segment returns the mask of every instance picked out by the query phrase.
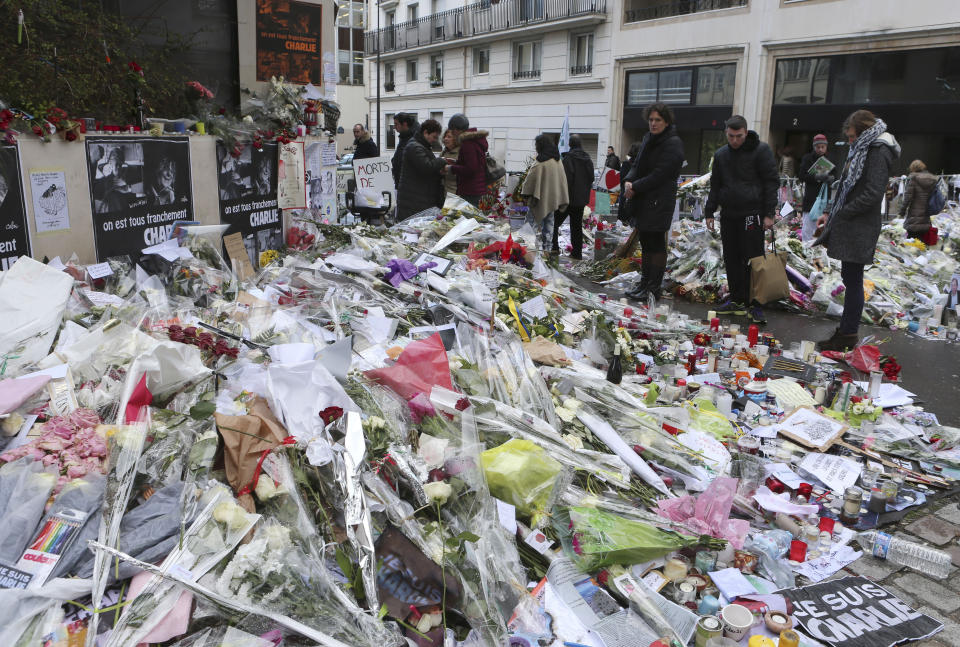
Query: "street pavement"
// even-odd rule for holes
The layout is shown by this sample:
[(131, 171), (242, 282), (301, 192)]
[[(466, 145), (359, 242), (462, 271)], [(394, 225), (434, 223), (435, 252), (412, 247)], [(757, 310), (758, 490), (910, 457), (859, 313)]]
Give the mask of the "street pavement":
[[(929, 545), (951, 553), (954, 566), (946, 579), (938, 580), (921, 573), (866, 555), (831, 577), (835, 579), (851, 575), (864, 576), (880, 584), (912, 607), (943, 623), (944, 630), (927, 640), (911, 643), (917, 647), (960, 647), (960, 579), (957, 575), (960, 557), (960, 488), (931, 496), (926, 505), (910, 511), (898, 522), (882, 527), (884, 531), (911, 541)], [(880, 347), (883, 354), (894, 355), (902, 367), (901, 386), (917, 394), (919, 404), (937, 415), (940, 423), (960, 427), (960, 344), (920, 339), (903, 332), (863, 324), (860, 329), (861, 338), (872, 334), (883, 343)], [(767, 324), (760, 329), (772, 333), (784, 344), (808, 340), (828, 339), (838, 322), (821, 314), (799, 314), (769, 307), (766, 312)], [(680, 298), (670, 297), (662, 301), (680, 312), (702, 319), (714, 305), (688, 302)], [(744, 329), (750, 322), (748, 318), (727, 316), (732, 321), (738, 321)], [(578, 282), (596, 289), (596, 284), (577, 277), (571, 277)], [(607, 289), (610, 298), (621, 298), (622, 294)]]

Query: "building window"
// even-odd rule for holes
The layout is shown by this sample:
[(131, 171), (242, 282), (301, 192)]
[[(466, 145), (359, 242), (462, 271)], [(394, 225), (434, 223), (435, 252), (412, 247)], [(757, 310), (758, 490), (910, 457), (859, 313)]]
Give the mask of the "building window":
[(430, 70), (430, 83), (431, 87), (441, 87), (443, 84), (443, 55), (441, 54), (431, 56)]
[(490, 52), (490, 48), (474, 48), (473, 64), (474, 74), (489, 74)]
[(389, 11), (385, 13), (385, 18), (386, 26), (394, 26), (396, 22), (396, 11)]
[(670, 103), (687, 104), (691, 103), (693, 70), (688, 69), (681, 70), (664, 70), (659, 73), (658, 88), (658, 101), (666, 103)]
[(570, 48), (570, 73), (573, 75), (588, 74), (592, 73), (593, 55), (593, 45), (594, 37), (592, 33), (584, 33), (571, 35)]
[(336, 25), (337, 55), (339, 78), (338, 83), (359, 85), (363, 83), (363, 64), (364, 34), (366, 15), (365, 3), (361, 0), (338, 0), (337, 4)]
[(528, 41), (526, 42), (516, 43), (514, 47), (514, 66), (513, 79), (535, 79), (540, 77), (541, 67), (541, 41)]
[[(441, 126), (441, 128), (444, 128), (443, 116), (443, 112), (430, 112), (430, 118), (438, 122)], [(435, 152), (441, 152), (443, 144), (440, 138), (432, 145), (432, 150)]]
[(628, 72), (627, 76), (625, 102), (629, 106), (645, 106), (658, 101), (674, 104), (717, 105), (732, 105), (736, 73), (736, 64), (727, 64), (692, 68), (670, 69)]
[(393, 119), (394, 115), (391, 113), (385, 115), (386, 123), (385, 122), (386, 130), (386, 149), (396, 149), (396, 132)]
[(418, 63), (417, 59), (412, 59), (407, 61), (406, 65), (407, 77), (407, 83), (413, 82), (417, 80), (418, 72)]
[(638, 106), (645, 106), (655, 102), (657, 97), (658, 72), (630, 72), (627, 76), (627, 88), (626, 99), (627, 105)]
[(393, 91), (395, 87), (395, 63), (384, 63), (384, 86), (387, 91)]
[(724, 64), (726, 65), (704, 66), (696, 68), (696, 90), (695, 103), (702, 106), (713, 105), (733, 105), (736, 74), (736, 64)]
[(831, 65), (831, 60), (827, 58), (806, 58), (777, 60), (776, 77), (773, 103), (778, 104), (822, 104), (827, 102), (827, 97)]
[(407, 20), (410, 22), (416, 21), (418, 18), (418, 4), (412, 4), (407, 6)]
[(518, 0), (520, 21), (533, 21), (542, 19), (544, 15), (544, 0)]

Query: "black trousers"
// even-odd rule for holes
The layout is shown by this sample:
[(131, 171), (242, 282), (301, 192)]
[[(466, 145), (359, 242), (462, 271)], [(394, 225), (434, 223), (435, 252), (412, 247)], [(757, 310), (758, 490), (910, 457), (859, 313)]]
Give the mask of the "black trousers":
[(563, 212), (558, 211), (554, 213), (554, 225), (552, 237), (552, 251), (559, 251), (558, 238), (559, 229), (569, 214), (570, 217), (571, 243), (572, 250), (570, 256), (575, 259), (582, 259), (583, 235), (583, 229), (582, 222), (584, 209), (586, 205), (574, 205), (569, 207)]
[(637, 287), (648, 291), (659, 299), (660, 290), (666, 268), (667, 256), (667, 233), (660, 231), (648, 231), (646, 232), (638, 232), (638, 241), (641, 251), (641, 279)]
[(845, 288), (844, 295), (844, 305), (839, 327), (839, 334), (857, 334), (865, 302), (863, 286), (865, 264), (842, 261), (841, 266), (841, 274), (842, 282)]
[(720, 218), (720, 230), (724, 261), (731, 301), (750, 305), (750, 276), (749, 259), (763, 254), (764, 232), (759, 216), (732, 215)]

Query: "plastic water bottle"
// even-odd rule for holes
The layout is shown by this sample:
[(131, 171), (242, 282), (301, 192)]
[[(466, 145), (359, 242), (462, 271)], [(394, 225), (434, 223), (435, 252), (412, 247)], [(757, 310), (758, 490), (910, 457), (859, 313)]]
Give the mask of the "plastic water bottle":
[(896, 564), (904, 566), (942, 580), (948, 576), (951, 565), (951, 557), (948, 553), (898, 538), (893, 537), (886, 533), (874, 530), (857, 534), (857, 540), (863, 549), (876, 557), (888, 560)]

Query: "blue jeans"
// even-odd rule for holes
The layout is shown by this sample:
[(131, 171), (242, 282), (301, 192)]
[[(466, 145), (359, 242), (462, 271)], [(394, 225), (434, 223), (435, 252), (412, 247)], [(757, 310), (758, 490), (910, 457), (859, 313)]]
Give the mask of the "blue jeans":
[(551, 249), (554, 225), (554, 216), (553, 212), (547, 214), (539, 224), (536, 223), (532, 211), (528, 209), (524, 224), (529, 224), (537, 234), (537, 248), (542, 251), (548, 251)]
[(864, 306), (864, 297), (863, 282), (865, 265), (844, 261), (841, 264), (841, 276), (844, 287), (844, 305), (839, 327), (839, 333), (847, 335), (857, 334)]

